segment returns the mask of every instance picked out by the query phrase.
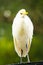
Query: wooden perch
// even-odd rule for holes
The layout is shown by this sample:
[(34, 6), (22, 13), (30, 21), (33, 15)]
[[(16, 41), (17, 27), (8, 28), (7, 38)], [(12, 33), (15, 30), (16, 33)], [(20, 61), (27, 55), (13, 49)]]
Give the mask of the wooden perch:
[(9, 64), (6, 65), (43, 65), (43, 62), (32, 62), (30, 63), (21, 63), (13, 64), (15, 63)]

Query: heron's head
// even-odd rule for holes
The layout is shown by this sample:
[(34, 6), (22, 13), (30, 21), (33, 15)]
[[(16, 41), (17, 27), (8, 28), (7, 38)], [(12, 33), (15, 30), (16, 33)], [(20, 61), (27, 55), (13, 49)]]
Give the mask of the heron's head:
[(24, 9), (21, 9), (17, 14), (18, 16), (23, 17), (29, 13)]

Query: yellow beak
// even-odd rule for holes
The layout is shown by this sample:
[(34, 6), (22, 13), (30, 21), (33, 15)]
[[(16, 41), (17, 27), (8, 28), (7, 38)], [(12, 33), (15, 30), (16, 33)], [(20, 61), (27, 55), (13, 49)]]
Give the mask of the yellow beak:
[(28, 14), (28, 12), (23, 12), (24, 15)]

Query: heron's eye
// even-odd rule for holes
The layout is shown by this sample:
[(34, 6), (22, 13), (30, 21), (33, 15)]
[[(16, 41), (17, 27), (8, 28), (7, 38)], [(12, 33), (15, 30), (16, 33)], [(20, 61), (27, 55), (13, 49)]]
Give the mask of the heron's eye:
[(22, 15), (24, 13), (19, 13)]

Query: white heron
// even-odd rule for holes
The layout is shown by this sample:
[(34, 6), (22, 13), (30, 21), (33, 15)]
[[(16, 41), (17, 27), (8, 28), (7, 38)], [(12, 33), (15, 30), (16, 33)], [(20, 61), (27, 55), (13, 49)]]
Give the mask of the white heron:
[(26, 57), (27, 55), (28, 62), (30, 62), (28, 53), (29, 53), (30, 48), (33, 35), (33, 24), (30, 18), (27, 16), (28, 12), (27, 13), (25, 9), (21, 9), (20, 12), (19, 10), (13, 21), (12, 28), (12, 32), (14, 43), (15, 50), (20, 58), (21, 58), (21, 63), (22, 61), (22, 57)]

